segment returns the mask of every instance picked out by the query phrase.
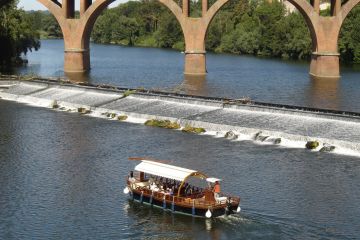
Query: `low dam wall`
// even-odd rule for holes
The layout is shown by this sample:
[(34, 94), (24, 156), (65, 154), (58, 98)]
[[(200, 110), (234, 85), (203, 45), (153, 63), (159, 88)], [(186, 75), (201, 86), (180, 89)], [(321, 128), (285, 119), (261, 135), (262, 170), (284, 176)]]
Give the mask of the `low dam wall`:
[(170, 93), (143, 90), (125, 89), (108, 86), (95, 86), (87, 84), (73, 84), (65, 82), (38, 80), (25, 81), (13, 80), (1, 80), (0, 85), (0, 99), (7, 100), (43, 107), (52, 108), (58, 111), (81, 112), (85, 115), (104, 118), (116, 121), (118, 116), (126, 116), (125, 121), (143, 124), (150, 119), (167, 120), (178, 123), (182, 129), (186, 126), (205, 128), (206, 132), (202, 134), (226, 137), (234, 141), (249, 140), (264, 144), (276, 144), (281, 146), (305, 148), (307, 141), (316, 141), (320, 144), (312, 151), (317, 151), (326, 146), (332, 146), (331, 151), (341, 154), (360, 155), (360, 113), (326, 110), (255, 102), (245, 99), (231, 99), (204, 97), (199, 97)]

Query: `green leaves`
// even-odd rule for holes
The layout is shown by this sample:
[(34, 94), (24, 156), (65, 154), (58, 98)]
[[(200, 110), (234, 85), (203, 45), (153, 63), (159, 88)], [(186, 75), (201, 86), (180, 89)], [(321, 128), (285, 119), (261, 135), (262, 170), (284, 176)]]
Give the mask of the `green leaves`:
[(183, 34), (179, 24), (173, 14), (169, 12), (165, 12), (160, 18), (159, 21), (159, 25), (158, 30), (153, 34), (155, 34), (155, 38), (159, 47), (167, 48), (171, 48), (179, 42), (183, 42)]
[(12, 1), (4, 5), (0, 6), (0, 66), (9, 65), (16, 63), (22, 63), (21, 54), (25, 54), (29, 51), (36, 50), (40, 47), (39, 34), (29, 20), (25, 12), (22, 10), (17, 9), (16, 5), (17, 1)]
[[(217, 35), (220, 40), (220, 46), (214, 49), (218, 52), (226, 52), (238, 54), (249, 54), (265, 56), (282, 57), (298, 59), (305, 58), (309, 58), (311, 53), (311, 40), (309, 31), (303, 18), (299, 13), (294, 13), (288, 14), (281, 2), (274, 1), (271, 3), (267, 1), (263, 1), (239, 2), (235, 4), (231, 1), (233, 8), (228, 10), (233, 13), (231, 18), (228, 19), (227, 22), (233, 23), (233, 28), (222, 28), (228, 30)], [(209, 31), (211, 34), (212, 28), (217, 28), (215, 20), (211, 26)]]
[(111, 39), (117, 43), (124, 41), (128, 43), (126, 45), (132, 46), (139, 35), (139, 25), (136, 19), (134, 18), (129, 18), (125, 16), (120, 16), (111, 24), (112, 28), (112, 32)]
[(179, 23), (171, 12), (157, 1), (151, 0), (149, 1), (132, 2), (132, 1), (122, 4), (117, 7), (107, 10), (100, 16), (95, 25), (92, 34), (92, 41), (100, 43), (112, 43), (128, 45), (130, 46), (135, 45), (171, 48), (181, 48), (183, 40), (183, 35), (181, 31)]
[(360, 6), (357, 6), (351, 11), (345, 20), (341, 29), (339, 40), (339, 49), (341, 56), (341, 60), (345, 62), (360, 63), (360, 24), (359, 26), (360, 18)]

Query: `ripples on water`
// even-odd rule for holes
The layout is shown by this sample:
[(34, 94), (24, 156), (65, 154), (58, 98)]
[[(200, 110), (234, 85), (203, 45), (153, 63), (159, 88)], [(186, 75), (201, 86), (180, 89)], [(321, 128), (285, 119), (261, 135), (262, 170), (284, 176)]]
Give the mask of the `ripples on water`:
[[(51, 238), (74, 239), (267, 239), (352, 239), (360, 237), (360, 163), (359, 158), (265, 145), (260, 146), (248, 141), (234, 141), (206, 136), (197, 136), (174, 131), (81, 116), (75, 113), (67, 113), (31, 107), (10, 102), (0, 101), (0, 239), (47, 239)], [(127, 200), (122, 192), (125, 183), (124, 177), (135, 163), (127, 160), (128, 156), (150, 156), (161, 159), (173, 159), (172, 163), (181, 166), (201, 170), (207, 173), (224, 179), (223, 191), (240, 194), (242, 198), (242, 214), (211, 220), (195, 219), (140, 205)]]
[[(309, 77), (309, 62), (287, 61), (283, 60), (221, 54), (207, 54), (207, 62), (208, 74), (206, 79), (183, 78), (184, 55), (176, 51), (160, 49), (127, 47), (109, 45), (91, 44), (91, 71), (88, 75), (73, 77), (79, 81), (88, 81), (99, 84), (109, 84), (127, 87), (143, 87), (153, 89), (167, 90), (197, 95), (239, 98), (246, 96), (258, 101), (333, 109), (352, 111), (360, 112), (360, 73), (359, 68), (347, 66), (341, 66), (342, 77), (340, 81), (312, 81)], [(63, 76), (63, 40), (43, 40), (41, 50), (37, 52), (28, 53), (29, 67), (18, 69), (19, 73), (59, 77)]]

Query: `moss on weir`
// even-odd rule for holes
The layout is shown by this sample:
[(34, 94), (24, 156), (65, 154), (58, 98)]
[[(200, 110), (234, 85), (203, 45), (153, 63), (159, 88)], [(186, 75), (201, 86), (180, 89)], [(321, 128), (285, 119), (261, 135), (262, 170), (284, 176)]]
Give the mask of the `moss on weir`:
[(114, 113), (106, 113), (106, 116), (109, 118), (115, 118), (116, 116), (116, 114)]
[(81, 107), (77, 109), (78, 113), (84, 114), (88, 114), (91, 113), (91, 110)]
[(119, 115), (117, 119), (120, 121), (124, 121), (127, 120), (128, 116), (124, 115), (120, 115), (120, 117)]
[(136, 93), (136, 90), (128, 90), (124, 92), (122, 97), (120, 98), (125, 98), (131, 95), (132, 94)]
[(172, 122), (168, 120), (162, 120), (152, 119), (145, 122), (146, 127), (147, 126), (150, 126), (163, 128), (170, 129), (180, 129), (180, 125), (176, 122)]
[(186, 125), (182, 130), (183, 132), (190, 133), (201, 134), (199, 133), (204, 133), (207, 131), (203, 128), (195, 127), (189, 126), (191, 125)]
[(308, 141), (305, 146), (307, 149), (315, 149), (319, 146), (319, 142), (317, 141)]

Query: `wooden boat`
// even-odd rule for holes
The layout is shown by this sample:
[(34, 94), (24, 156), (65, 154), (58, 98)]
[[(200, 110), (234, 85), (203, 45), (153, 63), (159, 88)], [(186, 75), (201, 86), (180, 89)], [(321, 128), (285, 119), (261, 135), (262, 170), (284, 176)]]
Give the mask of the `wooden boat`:
[[(211, 218), (240, 212), (240, 197), (227, 195), (223, 193), (215, 194), (212, 190), (214, 182), (217, 184), (222, 180), (217, 178), (210, 178), (198, 171), (179, 167), (152, 160), (140, 158), (129, 158), (132, 160), (141, 160), (140, 164), (136, 165), (134, 170), (126, 178), (127, 185), (124, 190), (124, 193), (129, 195), (130, 199), (142, 203), (172, 211), (172, 212), (190, 215), (198, 217), (204, 217)], [(190, 178), (194, 178), (206, 181), (208, 186), (203, 188), (190, 185), (188, 182)]]

